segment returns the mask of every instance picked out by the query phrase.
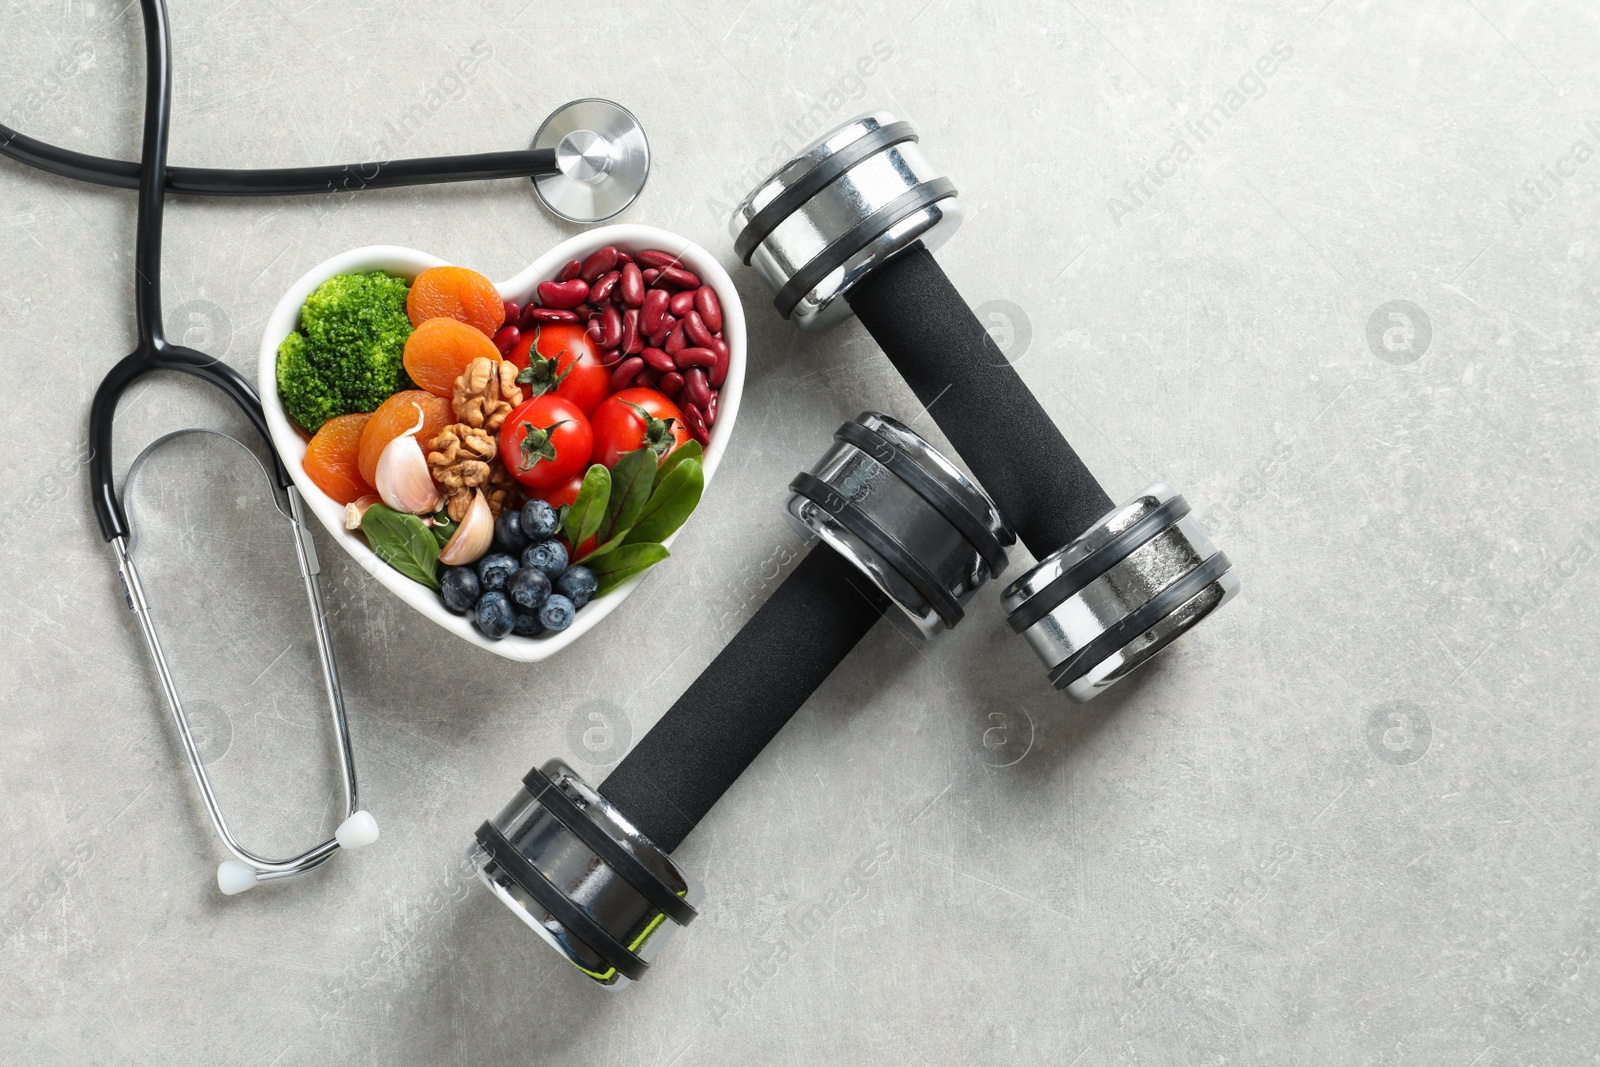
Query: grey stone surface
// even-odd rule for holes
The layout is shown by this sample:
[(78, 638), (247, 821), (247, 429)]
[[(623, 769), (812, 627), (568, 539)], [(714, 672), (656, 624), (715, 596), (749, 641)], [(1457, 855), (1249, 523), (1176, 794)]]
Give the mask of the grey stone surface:
[[(441, 635), (322, 541), (364, 792), (384, 840), (305, 879), (225, 900), (214, 889), (215, 846), (88, 509), (82, 457), (89, 396), (131, 343), (132, 198), (0, 165), (0, 384), (10, 421), (0, 585), (0, 1061), (18, 1064), (606, 1063), (611, 1064), (1571, 1064), (1595, 1056), (1597, 968), (1595, 503), (1600, 149), (1592, 6), (1482, 0), (1126, 5), (1108, 2), (827, 2), (279, 4), (175, 4), (175, 163), (288, 165), (519, 146), (560, 101), (599, 93), (637, 110), (657, 151), (653, 183), (625, 218), (675, 229), (735, 263), (721, 218), (763, 165), (849, 113), (885, 105), (912, 119), (961, 189), (971, 218), (940, 260), (1015, 350), (1020, 370), (1115, 496), (1161, 478), (1184, 490), (1241, 569), (1245, 595), (1127, 687), (1084, 709), (1058, 701), (989, 598), (957, 632), (920, 648), (880, 624), (678, 853), (710, 886), (706, 913), (643, 984), (614, 997), (590, 986), (466, 878), (459, 862), (473, 826), (505, 801), (529, 763), (560, 755), (597, 779), (662, 713), (769, 591), (797, 549), (776, 508), (785, 481), (843, 417), (870, 406), (915, 419), (916, 403), (857, 326), (801, 337), (776, 319), (752, 274), (735, 274), (750, 311), (753, 362), (734, 449), (670, 562), (587, 640), (546, 665), (516, 667)], [(194, 442), (142, 474), (137, 491), (189, 693), (205, 703), (210, 764), (247, 840), (285, 849), (332, 831), (335, 802), (298, 591), (253, 485), (227, 452)], [(251, 375), (264, 319), (288, 284), (325, 257), (363, 243), (404, 243), (505, 278), (573, 229), (544, 215), (524, 184), (507, 182), (320, 201), (179, 201), (168, 210), (167, 326)], [(0, 55), (0, 120), (57, 143), (132, 158), (141, 111), (140, 23), (123, 0), (7, 1)], [(204, 389), (164, 380), (123, 404), (120, 458), (173, 427), (239, 425)], [(422, 128), (397, 136), (390, 125), (436, 90), (444, 101)], [(480, 42), (493, 56), (462, 83), (450, 72)], [(798, 930), (796, 915), (821, 904), (827, 921)], [(1188, 124), (1227, 104), (1202, 138)]]

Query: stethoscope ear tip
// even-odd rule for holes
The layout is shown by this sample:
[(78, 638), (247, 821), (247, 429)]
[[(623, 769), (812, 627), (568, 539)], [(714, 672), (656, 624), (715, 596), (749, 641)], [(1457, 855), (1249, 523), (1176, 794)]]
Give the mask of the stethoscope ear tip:
[(373, 816), (365, 810), (359, 810), (354, 813), (341, 824), (335, 832), (335, 840), (342, 849), (355, 849), (367, 846), (376, 842), (380, 835), (378, 824)]
[(255, 869), (242, 861), (230, 859), (221, 863), (217, 870), (217, 886), (223, 894), (230, 896), (241, 894), (255, 887), (258, 883), (258, 875)]

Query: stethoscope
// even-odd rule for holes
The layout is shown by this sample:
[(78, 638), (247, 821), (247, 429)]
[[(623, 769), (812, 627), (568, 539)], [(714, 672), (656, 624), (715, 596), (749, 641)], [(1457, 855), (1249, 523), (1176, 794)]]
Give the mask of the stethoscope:
[[(141, 162), (135, 163), (92, 156), (48, 145), (0, 125), (0, 154), (47, 172), (96, 184), (139, 190), (134, 284), (138, 339), (135, 349), (112, 368), (96, 391), (90, 411), (90, 483), (95, 516), (105, 540), (111, 544), (129, 608), (135, 614), (208, 814), (231, 858), (217, 867), (218, 888), (230, 895), (317, 868), (339, 850), (367, 846), (378, 838), (377, 820), (360, 807), (349, 730), (318, 577), (320, 569), (301, 497), (273, 447), (257, 392), (236, 370), (214, 358), (166, 339), (163, 326), (160, 279), (164, 202), (167, 191), (216, 196), (266, 196), (363, 190), (517, 177), (530, 177), (536, 194), (551, 212), (571, 222), (596, 222), (621, 212), (637, 198), (649, 174), (650, 153), (641, 125), (626, 109), (603, 99), (578, 100), (557, 110), (541, 125), (531, 150), (326, 167), (250, 170), (167, 167), (172, 61), (165, 0), (140, 0), (146, 47), (147, 80)], [(266, 443), (272, 467), (269, 479), (284, 496), (297, 560), (315, 627), (317, 651), (339, 751), (344, 815), (332, 838), (287, 859), (269, 859), (246, 849), (233, 834), (212, 785), (166, 657), (132, 553), (135, 538), (113, 476), (112, 431), (118, 401), (133, 383), (156, 371), (178, 371), (215, 386), (235, 404)], [(133, 462), (129, 480), (155, 449), (196, 431), (180, 431), (155, 441)]]

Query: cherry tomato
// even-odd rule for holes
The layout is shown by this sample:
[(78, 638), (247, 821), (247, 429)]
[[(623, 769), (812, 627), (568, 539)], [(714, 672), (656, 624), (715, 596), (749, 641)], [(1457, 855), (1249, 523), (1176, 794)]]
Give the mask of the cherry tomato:
[(656, 451), (659, 460), (692, 438), (680, 410), (663, 394), (652, 388), (627, 388), (611, 396), (595, 410), (591, 418), (594, 440), (593, 461), (610, 469), (623, 454), (648, 445)]
[(535, 490), (549, 489), (565, 484), (588, 467), (593, 446), (593, 433), (588, 420), (575, 404), (556, 395), (546, 394), (526, 401), (516, 407), (506, 418), (500, 432), (500, 456), (506, 467), (519, 482)]
[(584, 472), (580, 472), (568, 481), (552, 488), (534, 491), (528, 494), (548, 503), (553, 507), (558, 508), (569, 505), (575, 502), (582, 487)]
[(588, 417), (608, 395), (611, 371), (601, 363), (597, 349), (579, 324), (538, 324), (504, 357), (525, 372), (533, 365), (532, 381), (523, 383), (524, 388), (535, 394), (551, 392), (572, 402)]

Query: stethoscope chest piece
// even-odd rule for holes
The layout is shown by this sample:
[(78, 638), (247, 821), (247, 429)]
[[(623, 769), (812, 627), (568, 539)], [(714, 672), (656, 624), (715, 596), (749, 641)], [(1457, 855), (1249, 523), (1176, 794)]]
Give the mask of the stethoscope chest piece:
[(631, 112), (613, 101), (590, 97), (568, 103), (551, 114), (536, 134), (532, 148), (554, 152), (557, 171), (531, 178), (536, 195), (551, 212), (573, 223), (595, 223), (613, 217), (631, 205), (643, 189), (650, 172), (650, 149), (642, 126)]
[(786, 514), (804, 538), (822, 538), (868, 577), (900, 610), (920, 636), (927, 638), (956, 625), (963, 616), (963, 606), (983, 584), (1003, 572), (1015, 534), (986, 493), (919, 435), (888, 415), (867, 412), (839, 427), (831, 447), (811, 470), (799, 475), (791, 482)]

